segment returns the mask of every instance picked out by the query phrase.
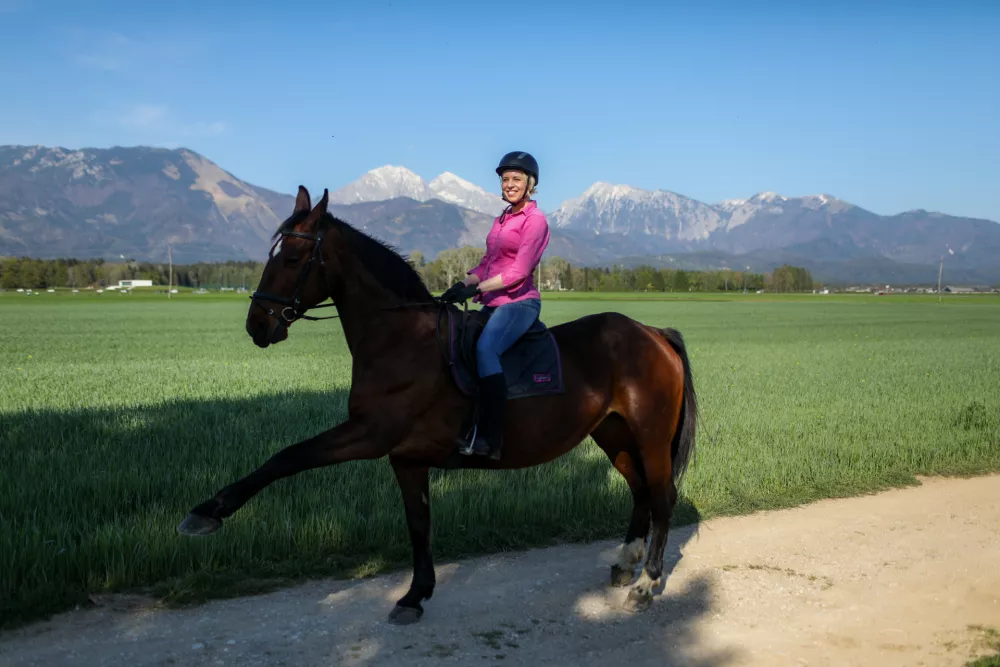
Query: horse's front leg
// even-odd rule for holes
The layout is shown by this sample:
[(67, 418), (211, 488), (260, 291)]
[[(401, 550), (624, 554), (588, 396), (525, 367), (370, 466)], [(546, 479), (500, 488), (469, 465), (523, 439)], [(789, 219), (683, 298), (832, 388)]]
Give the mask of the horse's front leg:
[(374, 459), (386, 455), (392, 446), (366, 423), (358, 420), (349, 420), (332, 429), (306, 440), (282, 449), (249, 475), (223, 488), (215, 496), (195, 507), (177, 528), (179, 532), (186, 535), (206, 535), (215, 532), (221, 525), (223, 519), (231, 515), (267, 486), (276, 480), (310, 469), (358, 459)]
[(410, 589), (397, 603), (389, 616), (389, 622), (400, 625), (416, 622), (423, 614), (421, 601), (432, 597), (435, 584), (435, 575), (430, 545), (431, 533), (431, 516), (429, 500), (429, 466), (389, 457), (402, 495), (413, 553), (414, 571)]

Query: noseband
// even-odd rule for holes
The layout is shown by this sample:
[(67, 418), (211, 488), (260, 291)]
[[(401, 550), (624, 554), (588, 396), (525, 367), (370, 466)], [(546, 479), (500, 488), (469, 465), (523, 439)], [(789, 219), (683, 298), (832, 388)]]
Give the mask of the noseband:
[[(314, 234), (292, 231), (283, 231), (281, 235), (301, 238), (313, 241), (314, 245), (310, 256), (300, 272), (291, 298), (271, 293), (256, 291), (249, 297), (254, 305), (259, 306), (286, 328), (298, 319), (314, 320), (336, 319), (339, 315), (324, 317), (313, 317), (304, 314), (309, 308), (302, 308), (302, 304), (300, 292), (317, 258), (322, 271), (326, 266), (321, 251), (321, 245), (323, 238), (323, 231)], [(278, 313), (262, 302), (269, 301), (285, 306)], [(334, 303), (312, 306), (314, 308), (335, 307)], [(272, 247), (270, 255), (273, 259), (274, 250), (277, 245), (277, 241)], [(324, 281), (326, 280), (326, 274), (323, 270)], [(329, 296), (332, 300), (332, 291)]]

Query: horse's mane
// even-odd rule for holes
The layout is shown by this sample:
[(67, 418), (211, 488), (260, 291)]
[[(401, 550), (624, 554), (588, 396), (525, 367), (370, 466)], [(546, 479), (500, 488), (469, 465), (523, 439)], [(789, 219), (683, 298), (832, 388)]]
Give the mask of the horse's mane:
[[(347, 241), (351, 251), (359, 261), (383, 287), (404, 299), (419, 302), (431, 301), (433, 298), (420, 275), (400, 252), (390, 245), (368, 235), (346, 222), (327, 212), (316, 223), (323, 228), (336, 228)], [(274, 239), (283, 232), (290, 231), (309, 214), (307, 210), (290, 217), (282, 223), (274, 235)]]

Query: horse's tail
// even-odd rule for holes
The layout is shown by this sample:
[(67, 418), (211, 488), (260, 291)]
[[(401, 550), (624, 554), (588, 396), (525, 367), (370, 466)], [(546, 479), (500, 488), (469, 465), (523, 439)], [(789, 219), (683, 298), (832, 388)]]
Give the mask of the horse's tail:
[(675, 486), (679, 486), (695, 448), (697, 413), (697, 399), (690, 364), (682, 334), (677, 330), (670, 328), (658, 329), (664, 338), (679, 355), (683, 365), (683, 399), (679, 426), (675, 433), (671, 448), (672, 470)]

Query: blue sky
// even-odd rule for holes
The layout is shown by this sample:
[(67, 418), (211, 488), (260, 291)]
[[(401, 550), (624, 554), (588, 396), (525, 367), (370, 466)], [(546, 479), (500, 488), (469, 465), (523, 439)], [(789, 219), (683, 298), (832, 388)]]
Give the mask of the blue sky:
[(918, 208), (1000, 220), (1000, 1), (858, 2), (542, 2), (451, 3), (410, 1), (238, 3), (0, 0), (0, 142), (86, 147), (141, 144), (191, 147), (250, 183), (292, 193), (300, 182), (312, 189), (337, 188), (383, 164), (403, 164), (429, 180), (446, 169), (490, 189), (497, 188), (492, 169), (502, 153), (515, 149), (532, 151), (541, 163), (540, 205), (550, 210), (598, 180), (673, 191), (709, 202), (773, 190), (789, 196), (828, 193), (882, 214)]

